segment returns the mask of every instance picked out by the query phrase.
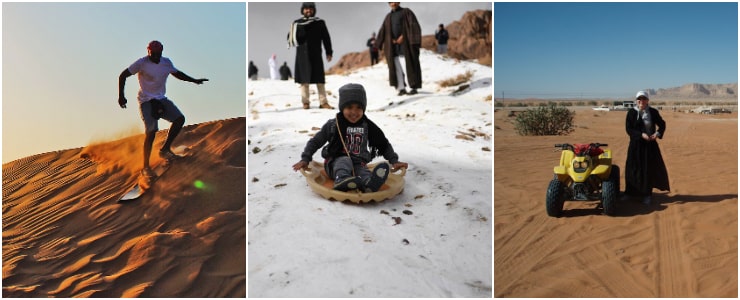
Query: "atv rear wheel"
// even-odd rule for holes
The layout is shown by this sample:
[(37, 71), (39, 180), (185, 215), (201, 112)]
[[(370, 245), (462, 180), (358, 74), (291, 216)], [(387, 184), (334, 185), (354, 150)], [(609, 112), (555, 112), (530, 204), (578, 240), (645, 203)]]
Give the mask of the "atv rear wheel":
[(553, 179), (549, 184), (546, 196), (546, 208), (548, 216), (559, 217), (562, 213), (564, 204), (563, 185), (559, 180)]
[(609, 180), (602, 182), (602, 205), (604, 214), (611, 216), (615, 215), (616, 211), (616, 203), (619, 196), (620, 180), (620, 171), (618, 165), (612, 165)]

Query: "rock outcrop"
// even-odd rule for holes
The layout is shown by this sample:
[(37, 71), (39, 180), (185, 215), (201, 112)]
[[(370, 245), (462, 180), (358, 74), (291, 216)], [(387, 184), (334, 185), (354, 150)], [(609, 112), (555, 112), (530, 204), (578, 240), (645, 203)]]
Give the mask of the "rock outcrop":
[(689, 83), (679, 87), (670, 88), (648, 89), (647, 90), (650, 95), (657, 98), (675, 98), (679, 97), (688, 98), (737, 98), (738, 83), (720, 84), (711, 84)]
[[(450, 37), (448, 41), (448, 56), (462, 60), (470, 60), (477, 59), (480, 64), (492, 66), (492, 10), (477, 10), (466, 12), (461, 19), (445, 26), (449, 33)], [(328, 74), (341, 74), (357, 68), (370, 66), (370, 59), (366, 49), (361, 50), (363, 51), (349, 53), (342, 56), (339, 61), (326, 72)], [(432, 51), (436, 51), (436, 40), (433, 34), (422, 36), (422, 48), (427, 49)], [(382, 53), (381, 54), (380, 61), (384, 60)]]
[[(455, 58), (463, 60), (478, 59), (481, 64), (491, 65), (492, 53), (492, 11), (488, 10), (475, 10), (466, 12), (461, 19), (445, 26), (449, 33), (450, 37), (448, 41), (448, 55)], [(422, 37), (422, 47), (429, 50), (436, 51), (437, 44), (434, 35), (427, 35)]]

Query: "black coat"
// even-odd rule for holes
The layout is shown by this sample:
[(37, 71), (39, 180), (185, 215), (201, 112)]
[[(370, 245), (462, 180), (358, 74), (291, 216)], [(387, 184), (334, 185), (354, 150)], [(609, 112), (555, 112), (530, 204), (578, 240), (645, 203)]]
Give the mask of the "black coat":
[(281, 66), (279, 70), (281, 78), (281, 80), (288, 80), (292, 75), (290, 68), (285, 64)]
[[(337, 157), (347, 155), (344, 146), (350, 147), (350, 155), (356, 160), (366, 163), (371, 162), (376, 156), (381, 155), (392, 164), (398, 163), (398, 156), (382, 130), (365, 115), (355, 124), (350, 123), (346, 120), (341, 112), (336, 114), (336, 119), (330, 119), (322, 126), (321, 130), (314, 135), (307, 143), (301, 156), (302, 161), (310, 162), (315, 152), (323, 146), (322, 153), (322, 157), (326, 159), (327, 163)], [(347, 134), (340, 136), (347, 138), (344, 142), (336, 137), (341, 135), (337, 132), (347, 132), (348, 127), (360, 127), (364, 129), (356, 131), (362, 133), (353, 137)]]
[(248, 72), (248, 77), (250, 77), (250, 78), (258, 73), (258, 70), (255, 65), (251, 62), (250, 61)]
[(442, 45), (446, 45), (449, 37), (447, 30), (443, 29), (442, 29), (435, 33), (435, 37), (438, 42), (438, 44)]
[(376, 42), (376, 38), (371, 38), (367, 41), (366, 45), (369, 49), (371, 53), (372, 52), (377, 53), (378, 52), (378, 48), (375, 44)]
[(304, 18), (298, 19), (293, 22), (294, 25), (298, 24), (295, 33), (298, 44), (296, 50), (296, 55), (294, 71), (294, 78), (296, 83), (325, 83), (325, 79), (322, 52), (322, 43), (328, 57), (333, 54), (330, 36), (328, 30), (324, 21), (315, 17), (311, 18)]
[(653, 128), (646, 128), (642, 118), (636, 109), (629, 110), (626, 117), (626, 131), (630, 138), (625, 169), (626, 194), (636, 196), (645, 196), (650, 195), (653, 188), (665, 191), (670, 191), (668, 174), (657, 141), (647, 141), (642, 138), (642, 133), (659, 132), (659, 138), (662, 139), (666, 129), (666, 124), (656, 109), (649, 107), (650, 116), (653, 122)]
[[(404, 54), (408, 85), (414, 89), (422, 88), (422, 72), (419, 58), (421, 43), (421, 28), (415, 15), (410, 9), (404, 8), (400, 8), (402, 15), (402, 22), (401, 27), (404, 38), (401, 47)], [(392, 43), (391, 12), (386, 15), (376, 37), (378, 39), (376, 43), (385, 56), (388, 67), (389, 82), (391, 86), (397, 87), (398, 85), (396, 74), (394, 56), (394, 46)]]

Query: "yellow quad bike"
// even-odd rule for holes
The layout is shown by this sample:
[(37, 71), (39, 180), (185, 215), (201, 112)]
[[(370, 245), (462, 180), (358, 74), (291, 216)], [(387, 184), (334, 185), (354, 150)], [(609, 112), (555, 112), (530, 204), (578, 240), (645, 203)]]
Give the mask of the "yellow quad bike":
[(549, 216), (557, 217), (561, 215), (565, 201), (586, 201), (601, 200), (601, 204), (604, 214), (611, 216), (615, 214), (616, 204), (620, 188), (620, 171), (618, 166), (612, 164), (611, 150), (600, 148), (608, 144), (592, 143), (589, 144), (558, 144), (554, 146), (561, 149), (560, 165), (554, 168), (554, 178), (549, 184), (546, 197), (546, 209)]

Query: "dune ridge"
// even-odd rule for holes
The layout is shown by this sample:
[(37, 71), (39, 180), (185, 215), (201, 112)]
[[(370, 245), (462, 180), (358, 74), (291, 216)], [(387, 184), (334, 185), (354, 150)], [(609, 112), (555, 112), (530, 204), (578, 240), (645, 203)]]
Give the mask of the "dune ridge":
[[(186, 126), (175, 141), (175, 145), (189, 145), (192, 153), (176, 162), (141, 199), (124, 203), (115, 202), (136, 181), (141, 165), (143, 134), (115, 141), (27, 157), (3, 165), (3, 297), (246, 297), (246, 291), (246, 188), (245, 117)], [(158, 132), (153, 148), (158, 149), (167, 135), (165, 130)], [(157, 163), (159, 159), (155, 151), (151, 163)]]

